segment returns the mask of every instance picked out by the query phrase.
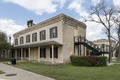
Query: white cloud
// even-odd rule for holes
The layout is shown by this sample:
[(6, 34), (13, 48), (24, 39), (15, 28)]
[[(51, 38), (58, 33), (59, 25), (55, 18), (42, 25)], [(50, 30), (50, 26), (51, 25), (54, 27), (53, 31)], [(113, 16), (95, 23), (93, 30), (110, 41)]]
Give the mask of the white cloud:
[(101, 39), (102, 38), (106, 38), (106, 36), (103, 32), (103, 28), (104, 28), (102, 25), (94, 22), (86, 22), (87, 28), (86, 32), (87, 34), (86, 33), (87, 39), (92, 40)]
[[(19, 31), (25, 28), (25, 26), (19, 25), (13, 20), (11, 19), (0, 19), (0, 30), (6, 33), (7, 35), (12, 37), (12, 36), (14, 33)], [(13, 39), (12, 40), (13, 42)]]
[(68, 8), (69, 10), (73, 10), (79, 14), (81, 16), (87, 16), (89, 14), (85, 11), (87, 10), (81, 5), (84, 3), (84, 0), (74, 0), (69, 4)]
[(100, 2), (102, 0), (91, 0), (92, 5), (94, 5), (94, 6)]
[(25, 8), (26, 9), (30, 11), (32, 11), (36, 14), (38, 15), (42, 15), (44, 13), (52, 13), (56, 12), (56, 11), (58, 7), (62, 8), (64, 5), (66, 1), (67, 0), (3, 0), (3, 2), (9, 2), (14, 3), (20, 5), (20, 6)]
[[(87, 28), (86, 33), (87, 39), (92, 40), (101, 39), (102, 38), (106, 38), (106, 36), (103, 32), (103, 28), (105, 28), (103, 26), (94, 22), (86, 22)], [(81, 16), (86, 17), (89, 15), (88, 11), (83, 4), (88, 0), (74, 0), (69, 4), (68, 8), (69, 10), (73, 10)], [(91, 0), (91, 5), (95, 5), (101, 1), (99, 0)], [(92, 16), (96, 19), (98, 18), (94, 15)], [(83, 19), (80, 18), (79, 20), (81, 21)]]
[(120, 0), (113, 0), (113, 4), (116, 6), (120, 7)]

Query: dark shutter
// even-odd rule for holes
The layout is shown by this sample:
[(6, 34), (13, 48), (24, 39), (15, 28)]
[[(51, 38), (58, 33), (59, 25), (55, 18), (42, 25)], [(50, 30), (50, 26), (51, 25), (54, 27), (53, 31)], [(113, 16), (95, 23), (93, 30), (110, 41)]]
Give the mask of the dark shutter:
[(55, 38), (57, 38), (58, 32), (57, 27), (55, 27)]
[(46, 48), (42, 49), (44, 50), (44, 58), (46, 58)]
[(46, 40), (46, 31), (44, 29), (44, 34), (45, 32), (44, 36), (44, 40)]
[(52, 58), (52, 48), (50, 48), (50, 58)]
[(40, 49), (40, 59), (42, 56), (42, 49)]
[(52, 28), (50, 28), (50, 40), (52, 37)]
[(41, 31), (40, 33), (40, 41), (41, 39)]

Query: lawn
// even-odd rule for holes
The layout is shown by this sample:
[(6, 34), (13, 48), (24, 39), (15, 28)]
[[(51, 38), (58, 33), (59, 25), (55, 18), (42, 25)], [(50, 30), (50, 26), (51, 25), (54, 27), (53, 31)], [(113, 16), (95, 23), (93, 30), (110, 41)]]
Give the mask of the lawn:
[(4, 73), (4, 71), (3, 73), (0, 69), (0, 74)]
[(60, 65), (46, 65), (38, 63), (26, 62), (19, 62), (21, 63), (16, 63), (18, 64), (14, 66), (30, 71), (40, 74), (54, 78), (57, 80), (119, 80), (120, 78), (120, 64), (116, 64), (111, 66), (101, 67), (77, 67), (70, 64)]

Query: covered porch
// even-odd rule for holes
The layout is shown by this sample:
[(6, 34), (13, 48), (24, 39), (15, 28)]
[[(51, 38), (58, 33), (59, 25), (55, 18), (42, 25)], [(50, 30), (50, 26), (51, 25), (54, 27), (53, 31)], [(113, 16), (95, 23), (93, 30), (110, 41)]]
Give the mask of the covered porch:
[(22, 60), (20, 61), (25, 60), (32, 61), (43, 62), (41, 63), (46, 62), (50, 63), (55, 64), (56, 62), (61, 63), (63, 62), (62, 53), (62, 44), (59, 43), (54, 41), (48, 41), (50, 42), (38, 43), (33, 44), (18, 46), (14, 47), (13, 53), (14, 51), (14, 56), (13, 57), (18, 60)]

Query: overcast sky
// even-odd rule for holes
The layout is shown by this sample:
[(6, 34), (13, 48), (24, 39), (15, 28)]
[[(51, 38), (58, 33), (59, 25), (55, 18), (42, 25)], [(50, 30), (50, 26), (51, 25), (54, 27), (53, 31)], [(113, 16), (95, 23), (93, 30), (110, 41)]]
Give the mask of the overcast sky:
[[(32, 19), (36, 23), (38, 23), (56, 15), (63, 13), (72, 17), (83, 22), (82, 16), (87, 16), (89, 12), (89, 6), (92, 5), (96, 5), (101, 0), (0, 0), (0, 30), (1, 30), (7, 33), (8, 36), (12, 35), (16, 32), (25, 28), (26, 28), (26, 23), (27, 21)], [(104, 27), (102, 25), (91, 22), (86, 22), (87, 28), (87, 33), (86, 31), (87, 37), (87, 39), (92, 40), (100, 39), (102, 38), (106, 38), (106, 35), (104, 34), (103, 29)], [(105, 1), (109, 4), (118, 5), (119, 7), (120, 3), (120, 0), (107, 0)]]

